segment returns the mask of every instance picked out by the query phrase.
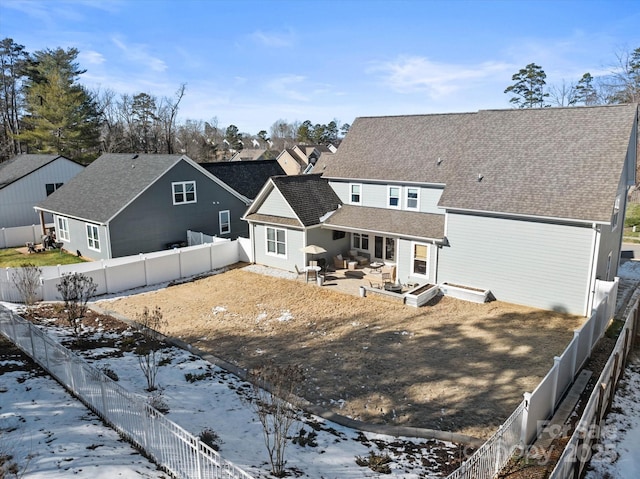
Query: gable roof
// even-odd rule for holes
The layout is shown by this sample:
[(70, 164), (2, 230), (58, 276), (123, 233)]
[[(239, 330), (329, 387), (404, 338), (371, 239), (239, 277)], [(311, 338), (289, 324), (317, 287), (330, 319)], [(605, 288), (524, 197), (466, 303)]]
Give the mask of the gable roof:
[(531, 109), (493, 110), (470, 113), (359, 118), (355, 120), (332, 161), (328, 162), (324, 174), (325, 178), (370, 180), (446, 185), (438, 205), (445, 208), (532, 216), (608, 222), (626, 158), (638, 113), (637, 104), (609, 106)]
[(22, 154), (14, 157), (8, 161), (0, 163), (0, 189), (1, 189), (17, 181), (35, 171), (60, 158), (64, 159), (68, 161), (73, 161), (63, 156), (54, 154)]
[(246, 203), (246, 199), (184, 155), (154, 154), (119, 154), (110, 153), (102, 155), (62, 187), (49, 196), (34, 208), (94, 222), (107, 223), (150, 186), (178, 163), (184, 161)]
[(285, 175), (285, 172), (276, 160), (257, 160), (253, 161), (202, 163), (198, 164), (239, 193), (249, 199), (254, 199), (258, 194), (268, 179), (272, 176)]
[(337, 210), (342, 203), (335, 192), (328, 183), (321, 175), (288, 175), (272, 177), (262, 190), (256, 200), (246, 213), (245, 218), (250, 221), (254, 220), (274, 222), (293, 226), (291, 219), (279, 219), (275, 217), (268, 217), (255, 213), (266, 196), (275, 188), (280, 192), (297, 217), (301, 225), (306, 227), (320, 224), (322, 219), (327, 213)]

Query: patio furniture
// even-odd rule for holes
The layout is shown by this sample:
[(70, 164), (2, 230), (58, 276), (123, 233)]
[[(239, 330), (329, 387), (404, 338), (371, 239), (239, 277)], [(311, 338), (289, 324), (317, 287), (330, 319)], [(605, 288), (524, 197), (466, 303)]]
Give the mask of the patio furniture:
[(398, 293), (402, 292), (402, 286), (401, 284), (389, 283), (385, 283), (384, 288), (387, 291)]
[(380, 283), (369, 280), (370, 287), (373, 288), (378, 289), (382, 289), (382, 285)]
[(376, 274), (380, 273), (381, 272), (381, 268), (385, 265), (383, 262), (378, 262), (377, 261), (370, 263), (369, 266), (371, 269), (371, 273)]
[(294, 265), (297, 275), (296, 280), (300, 278), (301, 276), (306, 275), (306, 271), (304, 269), (302, 270), (299, 269), (297, 265)]
[(349, 252), (349, 256), (352, 261), (356, 261), (358, 265), (365, 265), (369, 262), (369, 258), (365, 256), (364, 256), (359, 252), (356, 250), (350, 250)]
[(381, 275), (383, 284), (384, 284), (386, 290), (386, 286), (389, 284), (393, 284), (393, 280), (390, 272), (383, 272)]
[(348, 269), (351, 270), (355, 270), (358, 264), (357, 261), (348, 261)]
[(333, 257), (333, 261), (335, 269), (344, 269), (348, 268), (348, 260), (344, 258), (341, 254), (338, 255)]
[(28, 252), (29, 253), (35, 253), (37, 252), (35, 248), (35, 244), (32, 242), (26, 242), (25, 245), (27, 246)]
[(310, 265), (305, 267), (306, 281), (307, 282), (308, 282), (311, 275), (316, 282), (318, 278), (318, 274), (320, 270), (320, 267), (316, 265), (314, 266)]

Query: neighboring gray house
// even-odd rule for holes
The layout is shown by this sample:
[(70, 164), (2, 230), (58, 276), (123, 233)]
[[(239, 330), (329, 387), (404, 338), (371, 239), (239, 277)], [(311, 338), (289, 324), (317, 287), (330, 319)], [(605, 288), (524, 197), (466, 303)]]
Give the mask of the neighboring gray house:
[[(32, 154), (22, 154), (0, 164), (0, 228), (5, 228), (40, 224), (40, 219), (33, 207), (84, 169), (84, 166), (63, 156), (58, 155)], [(51, 215), (47, 215), (43, 220), (49, 224), (52, 220)]]
[[(590, 312), (597, 280), (611, 281), (617, 274), (628, 188), (634, 184), (637, 157), (638, 105), (483, 111), (475, 113), (358, 118), (322, 174), (344, 205), (334, 213), (324, 216), (312, 242), (331, 250), (336, 230), (346, 233), (352, 248), (369, 254), (372, 259), (395, 265), (400, 282), (447, 283), (490, 290), (498, 300), (585, 315)], [(287, 217), (287, 204), (270, 209), (272, 225)], [(249, 212), (262, 212), (263, 208), (256, 199)], [(254, 241), (264, 241), (263, 235), (254, 235)], [(269, 205), (271, 198), (262, 198), (264, 205)]]
[(283, 175), (286, 174), (274, 158), (273, 160), (263, 160), (228, 162), (198, 163), (199, 165), (240, 194), (250, 200), (254, 200), (266, 182), (270, 177)]
[(247, 236), (247, 224), (240, 219), (250, 201), (184, 155), (140, 154), (104, 154), (58, 191), (36, 206), (38, 210), (54, 214), (57, 239), (63, 243), (63, 248), (73, 252), (80, 251), (83, 256), (95, 259), (106, 259), (161, 250), (186, 241), (186, 233), (189, 229), (211, 235), (233, 239), (239, 236)]

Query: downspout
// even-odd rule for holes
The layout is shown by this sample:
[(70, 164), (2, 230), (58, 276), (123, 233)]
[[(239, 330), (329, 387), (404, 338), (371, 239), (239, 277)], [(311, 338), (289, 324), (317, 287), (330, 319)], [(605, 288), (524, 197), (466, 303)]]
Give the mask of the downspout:
[(111, 243), (110, 238), (110, 230), (109, 225), (108, 223), (103, 225), (105, 228), (107, 244), (107, 252), (108, 256), (107, 259), (112, 259)]
[(589, 268), (590, 270), (589, 279), (587, 287), (587, 296), (585, 305), (584, 316), (589, 316), (592, 309), (595, 295), (595, 286), (597, 266), (597, 253), (599, 249), (600, 241), (600, 234), (596, 222), (591, 225), (593, 230), (592, 253)]

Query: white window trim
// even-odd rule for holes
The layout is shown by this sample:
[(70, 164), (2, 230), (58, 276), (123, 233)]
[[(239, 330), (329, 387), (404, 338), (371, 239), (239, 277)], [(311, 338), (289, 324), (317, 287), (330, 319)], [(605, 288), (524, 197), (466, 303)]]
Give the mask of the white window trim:
[[(428, 278), (430, 270), (430, 261), (429, 261), (431, 254), (430, 245), (426, 243), (415, 242), (411, 242), (411, 275), (421, 277)], [(426, 246), (427, 253), (426, 266), (426, 273), (424, 274), (415, 272), (414, 268), (415, 258), (415, 245), (422, 245)]]
[(69, 228), (68, 219), (69, 218), (57, 216), (57, 227), (58, 231), (56, 232), (56, 236), (59, 241), (63, 241), (70, 242)]
[(612, 232), (616, 230), (620, 222), (620, 207), (621, 199), (620, 195), (618, 195), (615, 200), (614, 205), (612, 216), (612, 228), (611, 230)]
[[(221, 235), (223, 234), (227, 234), (231, 233), (231, 222), (230, 211), (228, 210), (221, 210), (223, 211), (219, 211), (219, 230)], [(223, 231), (223, 221), (222, 217), (225, 213), (227, 217), (227, 229)]]
[[(363, 187), (361, 183), (350, 183), (349, 186), (349, 204), (356, 205), (362, 205)], [(353, 192), (352, 190), (353, 186), (358, 186), (360, 191), (359, 196), (360, 197), (358, 202), (353, 201)]]
[[(394, 209), (399, 209), (401, 208), (402, 196), (402, 187), (393, 185), (388, 185), (387, 190), (387, 208)], [(391, 189), (394, 188), (398, 190), (397, 202), (397, 206), (393, 206), (390, 204), (391, 196)]]
[[(85, 223), (86, 227), (85, 227), (87, 234), (87, 247), (91, 250), (101, 252), (100, 245), (100, 238), (99, 229), (98, 225), (90, 223)], [(90, 235), (90, 231), (95, 231), (95, 238), (91, 233)], [(96, 241), (98, 245), (97, 249), (95, 245)]]
[[(173, 182), (171, 183), (172, 187), (171, 193), (172, 195), (172, 199), (173, 205), (181, 205), (186, 204), (197, 203), (197, 199), (196, 180), (189, 180), (191, 181)], [(190, 201), (186, 199), (186, 185), (190, 185), (188, 184), (193, 184), (193, 191), (194, 199)], [(184, 201), (176, 201), (176, 195), (175, 186), (182, 185), (183, 189), (182, 195), (184, 196)]]
[[(287, 229), (283, 228), (279, 228), (268, 226), (265, 229), (265, 255), (272, 256), (280, 258), (287, 258), (287, 252), (288, 248), (287, 246), (288, 242), (288, 238)], [(279, 254), (277, 251), (277, 243), (278, 245), (277, 236), (277, 231), (280, 230), (284, 232), (284, 238), (285, 254)], [(268, 236), (268, 230), (271, 229), (276, 232), (275, 237), (275, 241), (276, 245), (275, 252), (270, 252), (268, 249), (268, 245), (269, 241)]]
[[(420, 207), (420, 188), (416, 187), (405, 187), (405, 192), (404, 196), (405, 200), (405, 208), (406, 210), (415, 211), (419, 211)], [(410, 207), (409, 204), (409, 199), (408, 195), (410, 189), (415, 189), (417, 192), (416, 203), (416, 207)]]

